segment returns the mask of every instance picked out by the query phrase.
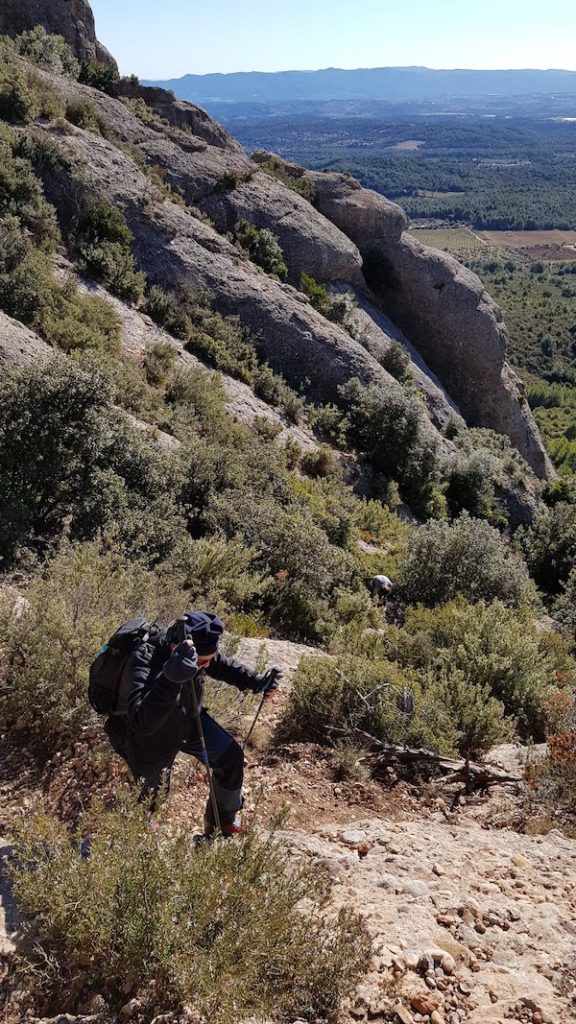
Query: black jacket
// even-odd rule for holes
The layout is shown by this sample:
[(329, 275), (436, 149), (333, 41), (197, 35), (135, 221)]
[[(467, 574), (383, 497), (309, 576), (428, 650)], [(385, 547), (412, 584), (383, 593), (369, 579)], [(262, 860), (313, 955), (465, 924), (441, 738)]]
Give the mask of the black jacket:
[(163, 667), (171, 655), (170, 646), (161, 642), (155, 645), (145, 644), (134, 653), (129, 668), (130, 681), (129, 685), (126, 741), (129, 746), (131, 758), (139, 765), (154, 765), (175, 755), (189, 736), (195, 725), (191, 686), (194, 686), (200, 705), (202, 701), (205, 674), (216, 680), (229, 684), (242, 691), (255, 689), (264, 677), (219, 653), (213, 660), (208, 669), (200, 671), (194, 680), (183, 684), (170, 682), (163, 674)]

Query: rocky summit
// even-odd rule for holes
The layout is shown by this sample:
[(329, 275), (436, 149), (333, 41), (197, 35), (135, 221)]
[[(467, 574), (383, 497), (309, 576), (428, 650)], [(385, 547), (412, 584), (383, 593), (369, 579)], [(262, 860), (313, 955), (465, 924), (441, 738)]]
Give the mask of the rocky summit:
[(47, 32), (61, 35), (69, 44), (78, 58), (84, 61), (96, 61), (115, 66), (114, 59), (97, 39), (93, 13), (87, 0), (3, 0), (0, 10), (0, 34), (13, 36), (41, 25)]

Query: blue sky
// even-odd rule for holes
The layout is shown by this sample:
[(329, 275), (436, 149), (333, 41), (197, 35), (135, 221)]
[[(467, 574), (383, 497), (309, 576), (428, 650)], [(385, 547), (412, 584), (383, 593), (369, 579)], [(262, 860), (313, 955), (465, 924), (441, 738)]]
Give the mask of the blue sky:
[(274, 70), (420, 65), (441, 68), (465, 67), (476, 68), (552, 67), (576, 70), (576, 0), (377, 0), (283, 0), (209, 0), (203, 4), (183, 0), (92, 0), (99, 36), (118, 59), (123, 73), (135, 73), (144, 78), (172, 78), (188, 73)]

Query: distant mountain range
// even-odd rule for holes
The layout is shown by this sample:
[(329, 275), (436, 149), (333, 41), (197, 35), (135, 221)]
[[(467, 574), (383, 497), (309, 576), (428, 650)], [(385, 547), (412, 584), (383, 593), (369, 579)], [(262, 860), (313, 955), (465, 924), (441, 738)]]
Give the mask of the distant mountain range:
[(268, 105), (275, 103), (350, 101), (373, 101), (389, 103), (426, 102), (461, 99), (506, 97), (551, 96), (558, 94), (576, 97), (576, 72), (557, 70), (513, 70), (491, 71), (461, 70), (434, 70), (423, 67), (400, 67), (350, 70), (330, 69), (315, 71), (293, 71), (273, 73), (258, 72), (202, 75), (187, 75), (179, 79), (144, 83), (171, 89), (177, 97), (201, 105), (246, 103)]

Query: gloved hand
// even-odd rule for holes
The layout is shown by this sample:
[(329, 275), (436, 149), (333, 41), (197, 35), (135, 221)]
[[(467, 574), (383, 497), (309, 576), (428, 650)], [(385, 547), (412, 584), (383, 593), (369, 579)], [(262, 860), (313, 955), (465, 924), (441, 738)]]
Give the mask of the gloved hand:
[(264, 674), (256, 684), (253, 691), (256, 694), (262, 694), (268, 698), (272, 697), (277, 689), (284, 675), (283, 669), (279, 667), (274, 667)]
[(198, 657), (192, 641), (188, 639), (183, 641), (176, 647), (171, 656), (164, 666), (163, 671), (164, 676), (171, 682), (176, 683), (183, 683), (192, 678), (198, 673)]

